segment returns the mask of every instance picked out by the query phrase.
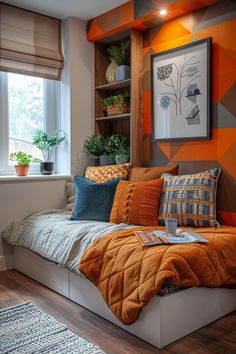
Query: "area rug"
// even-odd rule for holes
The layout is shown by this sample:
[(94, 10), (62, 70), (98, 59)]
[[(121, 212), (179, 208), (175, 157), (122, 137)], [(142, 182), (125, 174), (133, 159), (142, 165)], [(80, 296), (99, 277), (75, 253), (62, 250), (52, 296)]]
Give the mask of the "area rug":
[(96, 346), (71, 332), (66, 326), (60, 323), (51, 316), (45, 313), (35, 306), (30, 301), (16, 306), (0, 310), (0, 353), (5, 354), (9, 353), (14, 354), (92, 354), (105, 354)]

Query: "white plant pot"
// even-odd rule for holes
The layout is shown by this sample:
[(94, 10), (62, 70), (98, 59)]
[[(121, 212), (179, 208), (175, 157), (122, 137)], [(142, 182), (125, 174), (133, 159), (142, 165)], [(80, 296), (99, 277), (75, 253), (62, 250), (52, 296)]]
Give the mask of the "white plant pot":
[(119, 164), (123, 164), (128, 162), (128, 157), (124, 157), (122, 156), (116, 155), (116, 164), (118, 165)]
[(110, 164), (110, 156), (108, 155), (104, 155), (106, 154), (100, 156), (100, 166), (105, 166)]

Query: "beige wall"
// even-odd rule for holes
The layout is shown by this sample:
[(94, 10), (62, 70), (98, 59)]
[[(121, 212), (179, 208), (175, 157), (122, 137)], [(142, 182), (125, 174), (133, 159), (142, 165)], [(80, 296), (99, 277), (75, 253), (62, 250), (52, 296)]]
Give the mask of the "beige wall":
[[(65, 66), (62, 77), (62, 88), (61, 92), (62, 96), (62, 124), (61, 128), (65, 130), (67, 137), (67, 143), (60, 148), (60, 158), (57, 162), (59, 166), (59, 172), (71, 171), (74, 174), (82, 174), (87, 163), (87, 157), (83, 151), (83, 143), (86, 136), (92, 134), (93, 130), (93, 71), (94, 65), (93, 60), (93, 44), (88, 42), (86, 38), (86, 23), (77, 19), (69, 18), (64, 21), (62, 26), (63, 48), (65, 60)], [(0, 231), (15, 219), (40, 210), (56, 208), (63, 208), (65, 204), (65, 179), (58, 180), (57, 179), (40, 181), (8, 182), (0, 181)], [(0, 270), (11, 267), (12, 263), (11, 249), (0, 241)], [(71, 156), (71, 162), (69, 157), (67, 156)]]
[[(24, 217), (34, 212), (47, 209), (57, 208), (59, 209), (64, 207), (65, 203), (65, 180), (54, 180), (37, 181), (27, 182), (29, 181), (17, 182), (0, 182), (0, 231), (8, 225), (15, 219)], [(11, 248), (4, 243), (0, 243), (0, 270), (11, 268), (12, 265)]]
[[(93, 83), (94, 75), (94, 47), (93, 43), (88, 42), (86, 38), (86, 23), (74, 18), (67, 18), (63, 24), (63, 49), (65, 60), (65, 65), (62, 77), (62, 111), (66, 117), (69, 111), (72, 119), (64, 120), (64, 130), (68, 132), (71, 136), (71, 144), (68, 148), (71, 154), (71, 170), (72, 174), (83, 174), (85, 167), (89, 163), (87, 156), (83, 151), (83, 143), (86, 137), (92, 134), (93, 130), (93, 95), (94, 87)], [(71, 127), (68, 126), (71, 121)]]

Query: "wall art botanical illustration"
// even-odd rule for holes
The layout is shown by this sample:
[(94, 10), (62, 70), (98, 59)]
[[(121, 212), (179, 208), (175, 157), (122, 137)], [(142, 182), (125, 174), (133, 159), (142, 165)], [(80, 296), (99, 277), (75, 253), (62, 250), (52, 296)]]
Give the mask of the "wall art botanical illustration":
[(207, 38), (175, 49), (152, 55), (152, 106), (153, 128), (153, 140), (180, 140), (210, 139), (210, 134), (209, 128), (210, 120), (210, 53), (211, 39)]

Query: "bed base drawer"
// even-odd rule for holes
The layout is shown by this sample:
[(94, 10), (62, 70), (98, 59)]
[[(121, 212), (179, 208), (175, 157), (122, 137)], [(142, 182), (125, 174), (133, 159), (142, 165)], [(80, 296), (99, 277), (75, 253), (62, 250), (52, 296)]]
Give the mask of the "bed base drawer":
[(130, 326), (126, 326), (119, 322), (109, 309), (100, 294), (97, 288), (87, 279), (79, 276), (71, 272), (66, 269), (46, 260), (26, 249), (18, 247), (14, 247), (14, 263), (16, 269), (77, 303), (138, 337), (159, 348), (163, 347), (235, 310), (236, 310), (236, 289), (214, 288), (192, 288), (176, 292), (162, 297), (158, 296), (154, 296), (153, 298), (140, 314), (138, 321)]

